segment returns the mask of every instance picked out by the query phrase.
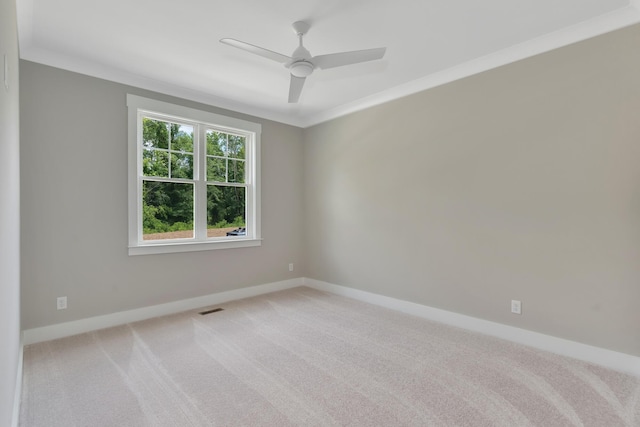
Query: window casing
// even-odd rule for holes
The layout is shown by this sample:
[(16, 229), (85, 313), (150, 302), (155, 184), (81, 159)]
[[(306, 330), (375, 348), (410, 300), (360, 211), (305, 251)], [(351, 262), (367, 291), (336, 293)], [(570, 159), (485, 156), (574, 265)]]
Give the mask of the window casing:
[(261, 245), (260, 228), (260, 191), (259, 178), (261, 125), (247, 121), (128, 94), (127, 99), (129, 127), (128, 131), (129, 149), (129, 254), (134, 255), (257, 246)]

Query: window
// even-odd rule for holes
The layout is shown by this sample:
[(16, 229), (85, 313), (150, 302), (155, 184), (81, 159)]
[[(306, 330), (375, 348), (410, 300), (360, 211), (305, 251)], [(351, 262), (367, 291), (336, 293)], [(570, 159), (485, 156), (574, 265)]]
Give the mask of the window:
[(134, 255), (254, 246), (260, 246), (260, 198), (259, 185), (260, 125), (250, 122), (136, 96), (128, 94), (129, 119), (129, 254)]

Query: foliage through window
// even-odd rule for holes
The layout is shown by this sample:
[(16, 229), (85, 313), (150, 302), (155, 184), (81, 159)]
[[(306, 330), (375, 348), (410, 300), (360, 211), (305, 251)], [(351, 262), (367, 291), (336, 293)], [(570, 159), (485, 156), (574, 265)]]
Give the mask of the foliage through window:
[[(129, 95), (128, 100), (129, 111), (130, 227), (130, 254), (209, 249), (224, 247), (251, 246), (259, 244), (259, 189), (258, 185), (259, 125), (245, 121)], [(168, 244), (175, 248), (167, 250)]]

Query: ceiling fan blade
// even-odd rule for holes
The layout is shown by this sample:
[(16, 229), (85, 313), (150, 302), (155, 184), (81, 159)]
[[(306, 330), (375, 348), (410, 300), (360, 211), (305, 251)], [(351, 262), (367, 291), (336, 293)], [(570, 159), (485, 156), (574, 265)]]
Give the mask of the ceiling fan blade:
[(384, 48), (378, 48), (346, 52), (323, 55), (316, 56), (312, 58), (311, 62), (318, 68), (325, 69), (348, 65), (380, 59), (383, 57), (386, 51), (386, 47)]
[(291, 75), (288, 103), (297, 103), (299, 99), (301, 93), (306, 79), (305, 77), (298, 77)]
[(291, 60), (290, 57), (273, 51), (231, 38), (224, 38), (220, 40), (220, 42), (227, 45), (238, 48), (257, 55), (273, 60), (277, 62), (284, 63)]

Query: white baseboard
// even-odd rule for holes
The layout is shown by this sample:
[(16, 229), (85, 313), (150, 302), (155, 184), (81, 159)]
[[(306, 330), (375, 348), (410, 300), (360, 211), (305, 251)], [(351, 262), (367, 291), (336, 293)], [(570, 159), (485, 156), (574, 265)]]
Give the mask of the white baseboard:
[(223, 292), (152, 306), (104, 315), (42, 327), (30, 329), (23, 331), (23, 339), (24, 345), (36, 343), (69, 336), (160, 316), (172, 314), (207, 306), (292, 288), (302, 286), (304, 282), (303, 278), (292, 279)]
[[(515, 327), (502, 324), (364, 291), (307, 278), (297, 278), (284, 281), (260, 285), (147, 307), (42, 327), (23, 331), (23, 344), (27, 345), (151, 318), (180, 312), (300, 286), (305, 286), (355, 299), (431, 320), (477, 332), (592, 363), (640, 377), (640, 357), (630, 355)], [(22, 371), (22, 357), (20, 357), (20, 380)], [(20, 410), (18, 405), (14, 412)], [(18, 421), (15, 412), (14, 417)]]
[(15, 386), (12, 418), (11, 427), (18, 427), (19, 421), (22, 390), (23, 366), (23, 351), (24, 347), (23, 340), (23, 333), (20, 334), (20, 339), (17, 370)]
[(376, 294), (312, 279), (304, 278), (304, 285), (315, 289), (337, 294), (431, 320), (477, 332), (511, 341), (539, 349), (581, 360), (640, 377), (640, 357), (630, 355), (584, 344), (511, 326), (472, 317), (448, 311)]

